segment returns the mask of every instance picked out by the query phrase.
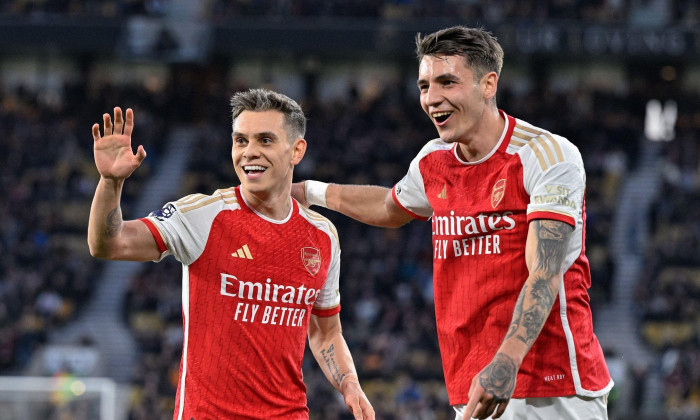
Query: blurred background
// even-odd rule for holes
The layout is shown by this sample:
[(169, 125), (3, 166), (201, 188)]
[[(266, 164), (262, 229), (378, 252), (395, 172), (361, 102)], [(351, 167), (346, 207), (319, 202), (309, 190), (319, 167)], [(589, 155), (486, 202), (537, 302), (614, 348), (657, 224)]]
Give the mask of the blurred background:
[[(616, 384), (610, 396), (610, 419), (699, 419), (700, 413), (700, 3), (694, 0), (206, 0), (4, 0), (0, 2), (0, 250), (0, 420), (147, 420), (172, 418), (182, 339), (180, 264), (170, 257), (159, 264), (105, 262), (91, 259), (85, 242), (89, 207), (98, 178), (92, 158), (91, 125), (116, 106), (135, 109), (134, 144), (144, 144), (149, 157), (126, 183), (122, 205), (125, 218), (137, 218), (191, 192), (205, 193), (238, 184), (230, 160), (230, 95), (250, 87), (269, 87), (300, 101), (308, 117), (308, 152), (295, 178), (391, 186), (402, 177), (421, 146), (437, 134), (418, 104), (413, 36), (456, 24), (485, 27), (499, 37), (506, 55), (498, 93), (499, 109), (568, 138), (580, 148), (587, 171), (587, 251), (594, 281), (590, 292), (596, 330)], [(337, 226), (343, 251), (341, 278), (342, 323), (365, 389), (381, 420), (454, 419), (444, 388), (434, 322), (430, 223), (414, 222), (398, 230), (372, 228), (322, 209)], [(352, 418), (307, 351), (304, 371), (312, 420)]]

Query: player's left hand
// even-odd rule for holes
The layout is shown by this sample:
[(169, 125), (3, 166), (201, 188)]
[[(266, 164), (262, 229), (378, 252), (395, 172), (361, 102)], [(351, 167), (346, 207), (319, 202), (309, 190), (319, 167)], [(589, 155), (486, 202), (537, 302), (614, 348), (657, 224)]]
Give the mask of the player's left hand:
[(515, 364), (509, 356), (498, 352), (491, 363), (484, 368), (480, 373), (473, 378), (468, 395), (469, 401), (465, 409), (464, 418), (487, 419), (490, 415), (494, 419), (499, 418), (504, 412), (514, 391), (516, 382), (517, 369)]
[(361, 388), (359, 382), (351, 380), (347, 380), (342, 383), (341, 392), (345, 402), (351, 412), (356, 420), (375, 420), (375, 411)]

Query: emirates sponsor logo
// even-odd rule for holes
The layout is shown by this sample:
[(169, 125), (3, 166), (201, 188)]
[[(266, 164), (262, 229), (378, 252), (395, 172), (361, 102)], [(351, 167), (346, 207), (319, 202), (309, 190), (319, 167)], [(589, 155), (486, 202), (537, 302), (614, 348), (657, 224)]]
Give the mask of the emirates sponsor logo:
[(506, 179), (499, 179), (494, 185), (491, 196), (491, 204), (493, 209), (496, 209), (502, 200), (504, 196), (506, 184)]
[(310, 247), (303, 247), (301, 250), (301, 256), (302, 262), (307, 271), (312, 275), (316, 275), (321, 267), (321, 259), (320, 252), (318, 249)]
[(475, 217), (469, 216), (456, 216), (454, 211), (450, 211), (449, 216), (435, 216), (432, 218), (433, 222), (433, 235), (440, 236), (461, 236), (465, 235), (470, 236), (481, 234), (489, 233), (503, 229), (510, 230), (515, 228), (515, 220), (511, 217), (513, 213), (509, 211), (502, 213), (480, 214)]

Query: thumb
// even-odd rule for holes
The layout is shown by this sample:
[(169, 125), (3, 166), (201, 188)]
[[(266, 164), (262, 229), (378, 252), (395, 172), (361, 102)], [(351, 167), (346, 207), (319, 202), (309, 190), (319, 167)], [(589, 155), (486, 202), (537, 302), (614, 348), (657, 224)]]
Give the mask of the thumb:
[(137, 150), (136, 157), (140, 164), (146, 157), (147, 155), (145, 150), (143, 146), (141, 145), (139, 145)]

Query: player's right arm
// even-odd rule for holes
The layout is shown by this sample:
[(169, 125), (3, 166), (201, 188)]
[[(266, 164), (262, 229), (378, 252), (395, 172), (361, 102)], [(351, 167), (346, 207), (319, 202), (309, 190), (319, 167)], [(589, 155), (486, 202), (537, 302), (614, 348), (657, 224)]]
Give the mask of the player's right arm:
[(413, 217), (396, 204), (392, 196), (392, 190), (388, 188), (379, 186), (361, 185), (326, 184), (315, 181), (307, 181), (294, 184), (291, 194), (303, 204), (319, 205), (338, 212), (369, 225), (394, 228), (399, 227), (411, 221)]
[(100, 136), (100, 129), (98, 124), (93, 125), (92, 130), (94, 142), (94, 158), (100, 177), (91, 207), (88, 228), (88, 243), (91, 255), (95, 257), (114, 260), (148, 261), (157, 260), (161, 254), (153, 237), (146, 225), (139, 220), (123, 221), (120, 203), (124, 181), (141, 163), (147, 155), (142, 145), (138, 147), (136, 154), (132, 153), (131, 136), (134, 122), (132, 109), (126, 109), (126, 120), (123, 119), (122, 110), (117, 107), (114, 111), (114, 125), (109, 114), (103, 114), (104, 136)]

